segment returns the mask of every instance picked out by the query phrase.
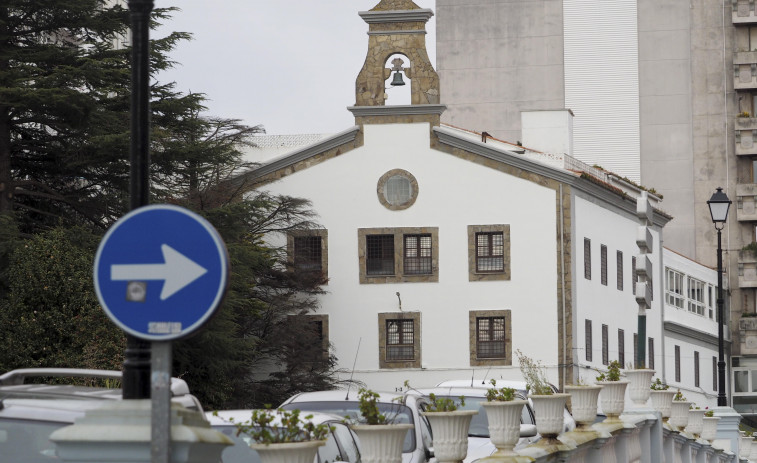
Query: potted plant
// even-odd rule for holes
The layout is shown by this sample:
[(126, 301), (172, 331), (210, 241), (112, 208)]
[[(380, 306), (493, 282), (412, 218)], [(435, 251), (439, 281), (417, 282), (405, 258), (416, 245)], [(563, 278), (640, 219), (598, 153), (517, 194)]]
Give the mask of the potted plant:
[(491, 379), (492, 388), (488, 389), (486, 395), (487, 401), (481, 404), (486, 412), (491, 441), (498, 450), (494, 455), (499, 456), (508, 456), (515, 455), (514, 448), (520, 437), (521, 412), (527, 401), (517, 398), (515, 389), (506, 387), (496, 389), (496, 379)]
[(655, 373), (655, 370), (643, 368), (626, 369), (625, 374), (629, 381), (628, 391), (629, 393), (629, 397), (636, 407), (641, 407), (645, 406), (651, 395), (651, 391), (649, 385)]
[(618, 361), (612, 361), (609, 365), (606, 373), (600, 373), (596, 379), (596, 384), (602, 386), (600, 394), (600, 398), (603, 411), (607, 417), (605, 421), (614, 421), (618, 420), (621, 413), (623, 412), (625, 404), (625, 392), (629, 382), (620, 379), (620, 365)]
[(715, 417), (713, 411), (706, 408), (703, 419), (703, 427), (701, 435), (701, 438), (707, 441), (711, 444), (714, 439), (715, 439), (717, 431), (717, 426), (720, 419), (719, 417)]
[(319, 447), (325, 444), (330, 428), (327, 424), (314, 425), (310, 420), (313, 415), (308, 415), (301, 418), (299, 410), (266, 410), (253, 410), (250, 419), (244, 422), (234, 423), (237, 429), (237, 435), (244, 434), (250, 437), (253, 442), (248, 445), (258, 453), (263, 463), (312, 463)]
[(358, 393), (359, 407), (362, 417), (358, 423), (350, 423), (350, 427), (357, 434), (360, 441), (362, 457), (363, 461), (381, 463), (400, 463), (402, 459), (402, 449), (405, 436), (409, 430), (413, 428), (413, 424), (400, 424), (392, 422), (393, 417), (388, 417), (380, 412), (378, 406), (379, 393), (361, 387)]
[(691, 406), (691, 402), (687, 401), (685, 397), (681, 392), (679, 388), (674, 397), (671, 406), (671, 414), (669, 420), (669, 422), (675, 430), (682, 431), (688, 423), (689, 417), (689, 410)]
[(565, 391), (571, 395), (571, 410), (577, 426), (577, 431), (585, 431), (593, 424), (596, 419), (597, 413), (597, 405), (601, 388), (599, 385), (586, 385), (579, 377), (578, 384), (565, 386)]
[(669, 386), (661, 381), (659, 377), (653, 382), (652, 382), (650, 387), (651, 391), (651, 396), (653, 408), (661, 414), (663, 422), (667, 422), (671, 414), (672, 402), (675, 392), (673, 391), (669, 391)]
[(700, 437), (702, 431), (703, 419), (705, 411), (697, 406), (693, 406), (688, 410), (689, 418), (688, 423), (685, 429), (685, 431), (691, 434), (696, 438)]
[(520, 350), (516, 350), (521, 372), (526, 382), (528, 391), (535, 410), (537, 431), (544, 439), (554, 439), (564, 430), (564, 410), (569, 394), (555, 393), (546, 378), (546, 373), (540, 362), (534, 360), (524, 354)]
[(442, 398), (436, 397), (433, 393), (429, 395), (430, 402), (423, 414), (429, 421), (434, 437), (434, 456), (440, 463), (449, 462), (459, 462), (467, 456), (468, 446), (468, 431), (472, 417), (477, 414), (478, 410), (457, 410), (465, 404), (464, 397), (460, 397), (458, 402), (446, 397)]
[(739, 444), (739, 457), (744, 459), (748, 459), (751, 453), (752, 449), (753, 435), (753, 431), (746, 431), (740, 433)]

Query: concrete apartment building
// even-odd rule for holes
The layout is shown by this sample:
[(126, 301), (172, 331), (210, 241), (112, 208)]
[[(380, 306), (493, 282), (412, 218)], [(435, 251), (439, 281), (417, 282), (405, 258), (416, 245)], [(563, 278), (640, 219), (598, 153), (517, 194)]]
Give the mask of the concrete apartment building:
[(446, 123), (488, 133), (506, 140), (517, 140), (521, 132), (521, 111), (569, 109), (574, 115), (572, 156), (649, 187), (665, 198), (661, 207), (675, 218), (666, 225), (664, 246), (705, 265), (716, 267), (716, 234), (706, 202), (720, 185), (733, 202), (723, 236), (727, 317), (733, 342), (725, 348), (735, 356), (728, 368), (735, 409), (754, 414), (752, 402), (757, 402), (757, 384), (740, 384), (735, 375), (745, 377), (757, 369), (757, 318), (742, 317), (742, 313), (754, 314), (757, 276), (755, 252), (741, 249), (755, 240), (757, 183), (757, 14), (752, 0), (437, 0), (437, 67), (441, 80), (441, 100), (448, 108), (441, 120)]

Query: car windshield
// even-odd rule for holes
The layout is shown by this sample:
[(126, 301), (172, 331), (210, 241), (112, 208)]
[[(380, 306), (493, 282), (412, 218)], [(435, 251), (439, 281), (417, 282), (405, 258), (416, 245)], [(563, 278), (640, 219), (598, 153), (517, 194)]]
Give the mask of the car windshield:
[[(458, 408), (462, 410), (477, 410), (478, 414), (473, 416), (469, 428), (468, 436), (473, 437), (479, 437), (490, 438), (488, 419), (484, 408), (481, 404), (487, 401), (482, 397), (474, 397), (466, 396), (464, 405)], [(527, 416), (528, 410), (524, 405), (522, 412), (521, 423), (529, 423), (530, 421)], [(447, 398), (459, 403), (459, 396), (449, 396), (434, 394), (438, 398)]]
[(225, 463), (261, 463), (258, 453), (250, 448), (251, 439), (245, 435), (237, 435), (237, 428), (233, 425), (215, 425), (211, 427), (217, 431), (222, 433), (228, 437), (234, 442), (234, 446), (229, 446), (223, 450), (221, 459)]
[(54, 431), (71, 423), (48, 422), (31, 420), (7, 419), (0, 419), (0, 454), (2, 461), (32, 463), (48, 463), (56, 459), (55, 446), (49, 439), (50, 434)]
[[(359, 421), (362, 417), (359, 407), (359, 401), (348, 401), (338, 401), (296, 402), (285, 404), (281, 408), (290, 410), (295, 409), (305, 410), (315, 412), (329, 413)], [(379, 412), (383, 414), (394, 423), (401, 423), (414, 424), (412, 413), (409, 407), (405, 405), (397, 403), (378, 403)], [(415, 434), (411, 428), (407, 433), (403, 445), (403, 453), (413, 452), (416, 447)]]

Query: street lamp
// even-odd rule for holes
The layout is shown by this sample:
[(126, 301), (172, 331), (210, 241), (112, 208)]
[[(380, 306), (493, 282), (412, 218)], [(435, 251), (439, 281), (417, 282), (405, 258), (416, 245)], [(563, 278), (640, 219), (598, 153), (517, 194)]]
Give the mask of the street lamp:
[(732, 203), (720, 186), (707, 202), (710, 211), (711, 217), (717, 231), (717, 273), (718, 277), (717, 298), (718, 324), (718, 406), (727, 406), (727, 401), (725, 391), (725, 368), (723, 338), (723, 306), (722, 281), (722, 262), (721, 231), (726, 223), (729, 208)]

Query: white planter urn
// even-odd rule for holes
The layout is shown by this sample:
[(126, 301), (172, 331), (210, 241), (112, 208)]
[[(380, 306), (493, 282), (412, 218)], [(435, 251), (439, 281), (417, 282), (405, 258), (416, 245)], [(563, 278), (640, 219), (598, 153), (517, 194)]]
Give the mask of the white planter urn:
[(672, 401), (676, 394), (676, 391), (666, 390), (652, 390), (651, 393), (652, 405), (655, 410), (661, 413), (664, 422), (667, 422), (671, 414)]
[(689, 413), (689, 419), (685, 431), (693, 435), (698, 438), (701, 434), (703, 425), (703, 419), (705, 410), (701, 409), (690, 409), (688, 413)]
[(683, 401), (673, 400), (671, 404), (671, 414), (669, 420), (669, 422), (676, 430), (681, 431), (687, 426), (689, 419), (689, 411), (691, 402), (687, 401)]
[(632, 370), (626, 370), (625, 375), (628, 378), (629, 382), (628, 390), (630, 399), (636, 407), (641, 407), (645, 406), (651, 394), (650, 384), (651, 380), (655, 373), (655, 370), (647, 369), (636, 369)]
[(574, 386), (565, 386), (565, 391), (571, 395), (571, 409), (573, 417), (576, 421), (578, 430), (584, 430), (592, 425), (596, 419), (597, 413), (597, 407), (601, 386), (596, 385), (588, 386), (572, 385)]
[(476, 410), (457, 410), (449, 412), (424, 412), (432, 428), (433, 438), (434, 455), (440, 463), (449, 462), (458, 462), (462, 460), (467, 456), (468, 442), (468, 431), (472, 417), (479, 412)]
[(311, 463), (314, 461), (318, 448), (325, 444), (326, 440), (315, 440), (311, 441), (282, 443), (260, 444), (255, 443), (250, 444), (250, 448), (257, 451), (262, 463)]
[(720, 419), (719, 417), (709, 417), (705, 416), (703, 419), (703, 427), (701, 435), (701, 438), (711, 443), (716, 437), (718, 423)]
[(748, 455), (748, 460), (755, 461), (757, 461), (757, 440), (752, 439), (749, 456)]
[(746, 459), (750, 456), (752, 450), (752, 446), (753, 438), (750, 436), (741, 435), (739, 439), (739, 457)]
[(544, 438), (556, 438), (564, 429), (564, 410), (569, 394), (561, 393), (555, 393), (550, 395), (529, 395), (533, 403), (536, 421), (537, 432)]
[(481, 404), (485, 410), (489, 425), (490, 438), (492, 442), (498, 450), (496, 456), (506, 456), (515, 455), (514, 448), (520, 437), (520, 432), (521, 416), (523, 408), (528, 401), (516, 399), (511, 401), (502, 401), (482, 402)]
[(603, 413), (607, 416), (607, 420), (612, 421), (617, 420), (624, 410), (625, 404), (625, 392), (629, 382), (627, 381), (600, 381), (595, 384), (602, 386), (600, 394), (600, 401)]
[(361, 455), (363, 463), (401, 463), (402, 459), (402, 450), (405, 437), (408, 431), (414, 427), (412, 424), (396, 424), (374, 425), (361, 424), (359, 425), (350, 425), (351, 429), (356, 433), (360, 442)]

